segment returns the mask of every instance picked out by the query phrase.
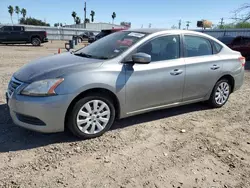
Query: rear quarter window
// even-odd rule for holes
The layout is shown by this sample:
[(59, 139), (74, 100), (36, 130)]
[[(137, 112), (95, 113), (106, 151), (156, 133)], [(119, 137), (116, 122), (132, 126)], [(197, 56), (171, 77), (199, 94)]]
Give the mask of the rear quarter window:
[(218, 54), (222, 49), (223, 48), (222, 45), (221, 45), (214, 41), (212, 41), (213, 47), (213, 54)]

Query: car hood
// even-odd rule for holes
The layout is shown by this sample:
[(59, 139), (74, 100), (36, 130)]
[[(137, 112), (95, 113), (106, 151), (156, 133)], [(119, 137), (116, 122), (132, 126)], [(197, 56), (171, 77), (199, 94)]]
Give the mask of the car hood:
[(84, 69), (88, 69), (95, 68), (101, 65), (103, 61), (104, 60), (86, 58), (84, 57), (77, 56), (73, 54), (69, 53), (63, 53), (61, 54), (55, 55), (39, 59), (31, 62), (25, 65), (20, 69), (16, 72), (15, 72), (13, 76), (18, 80), (29, 83), (39, 80), (54, 78), (55, 78), (74, 72), (82, 71)]

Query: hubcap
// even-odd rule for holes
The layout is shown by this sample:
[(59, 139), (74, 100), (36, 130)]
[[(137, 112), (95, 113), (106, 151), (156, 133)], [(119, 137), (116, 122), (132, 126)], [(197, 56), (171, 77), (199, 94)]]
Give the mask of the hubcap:
[(220, 105), (224, 104), (227, 100), (229, 96), (230, 92), (229, 88), (230, 89), (228, 82), (227, 84), (227, 82), (223, 82), (217, 87), (215, 95), (215, 99), (216, 103)]
[(111, 114), (109, 106), (103, 101), (99, 100), (91, 100), (83, 105), (83, 106), (79, 111), (77, 115), (77, 125), (79, 129), (83, 132), (87, 134), (94, 134), (98, 133), (104, 129), (108, 123), (110, 118), (110, 114)]

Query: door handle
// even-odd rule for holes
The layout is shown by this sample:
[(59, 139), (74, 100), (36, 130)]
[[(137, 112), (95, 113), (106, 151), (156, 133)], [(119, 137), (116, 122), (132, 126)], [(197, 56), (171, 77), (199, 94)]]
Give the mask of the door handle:
[(174, 76), (179, 75), (183, 73), (183, 70), (178, 69), (175, 69), (169, 73)]
[(211, 68), (211, 70), (216, 70), (220, 68), (220, 66), (214, 64)]

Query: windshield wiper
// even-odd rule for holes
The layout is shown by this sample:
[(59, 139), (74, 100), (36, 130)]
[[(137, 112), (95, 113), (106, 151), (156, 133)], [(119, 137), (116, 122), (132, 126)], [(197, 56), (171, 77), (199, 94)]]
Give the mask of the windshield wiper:
[(74, 53), (74, 55), (88, 58), (93, 58), (93, 56), (88, 54), (82, 53)]

